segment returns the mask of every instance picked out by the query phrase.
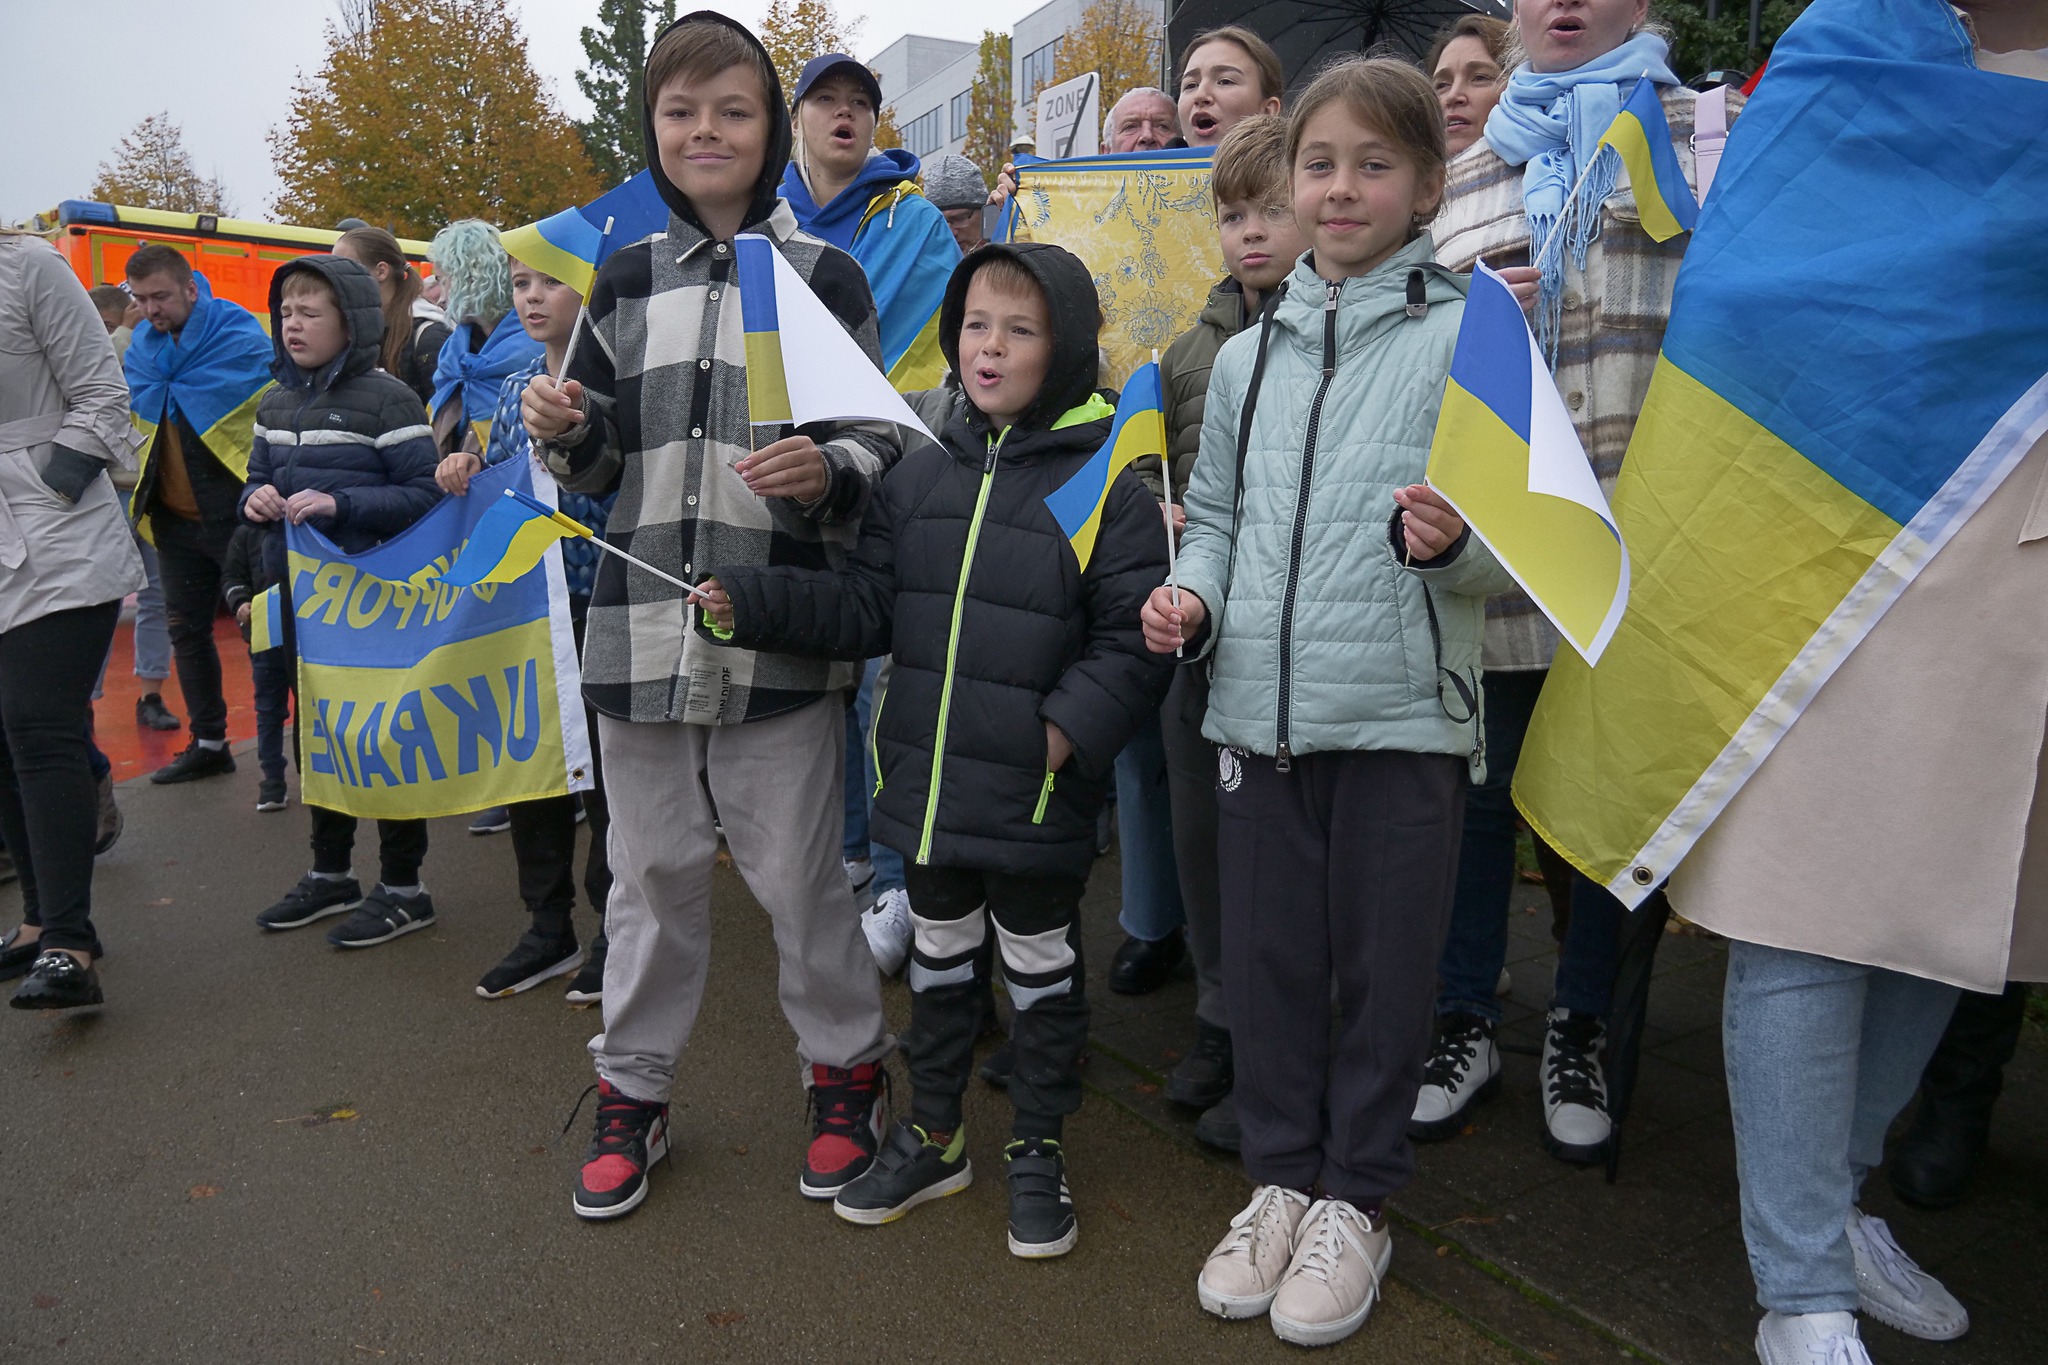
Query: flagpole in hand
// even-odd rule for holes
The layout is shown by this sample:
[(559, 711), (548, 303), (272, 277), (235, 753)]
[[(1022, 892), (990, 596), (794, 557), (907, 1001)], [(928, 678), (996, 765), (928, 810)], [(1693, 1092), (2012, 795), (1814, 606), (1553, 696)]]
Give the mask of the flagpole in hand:
[[(587, 291), (580, 304), (570, 337), (566, 345), (560, 370), (555, 379), (558, 385), (566, 380), (568, 372), (588, 315), (588, 298)], [(613, 230), (615, 217), (607, 216), (593, 266), (593, 284), (596, 270), (600, 267), (605, 255), (605, 247)]]
[(572, 535), (586, 539), (603, 553), (610, 554), (655, 576), (683, 590), (688, 596), (709, 601), (709, 594), (701, 588), (692, 585), (610, 544), (589, 527), (530, 495), (508, 487), (502, 495), (536, 513), (542, 514)]
[[(1530, 264), (1539, 268), (1573, 212), (1580, 192), (1605, 150), (1604, 144), (1596, 142), (1593, 153), (1568, 193), (1558, 219), (1540, 247), (1531, 258)], [(1638, 79), (1648, 79), (1652, 73), (1646, 68)]]
[[(1160, 457), (1162, 465), (1162, 482), (1167, 495), (1162, 504), (1162, 512), (1165, 522), (1169, 564), (1168, 581), (1172, 604), (1177, 611), (1181, 607), (1177, 580), (1177, 548), (1173, 514), (1170, 452), (1162, 452)], [(1184, 643), (1176, 643), (1175, 654), (1176, 659), (1184, 658)], [(1151, 351), (1152, 363), (1156, 368), (1159, 362), (1159, 353), (1156, 348)]]

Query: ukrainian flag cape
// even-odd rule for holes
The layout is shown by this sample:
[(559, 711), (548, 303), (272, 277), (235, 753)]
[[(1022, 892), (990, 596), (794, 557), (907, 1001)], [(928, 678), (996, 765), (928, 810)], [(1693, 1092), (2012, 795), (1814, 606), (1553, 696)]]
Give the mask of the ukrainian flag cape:
[(253, 314), (233, 302), (216, 298), (204, 273), (194, 272), (198, 296), (186, 324), (174, 338), (146, 325), (137, 329), (122, 362), (131, 397), (131, 420), (143, 435), (146, 464), (157, 428), (170, 417), (181, 415), (215, 458), (239, 477), (246, 478), (259, 397), (272, 385), (273, 342)]
[(437, 363), (429, 418), (438, 417), (445, 405), (459, 397), (463, 405), (464, 417), (476, 435), (480, 449), (489, 449), (489, 429), (495, 416), (504, 381), (544, 352), (544, 347), (526, 334), (515, 313), (508, 312), (491, 332), (480, 349), (472, 351), (469, 344), (477, 325), (467, 321), (457, 327), (441, 349)]
[(864, 270), (876, 302), (883, 369), (898, 392), (907, 393), (938, 387), (948, 368), (939, 345), (939, 313), (947, 285), (961, 255), (943, 214), (907, 184), (872, 201), (853, 242), (852, 253)]
[(1561, 655), (1545, 689), (1514, 780), (1516, 801), (1543, 837), (1632, 906), (1663, 882), (1906, 586), (1984, 502), (2048, 427), (2048, 280), (2038, 242), (2048, 199), (2048, 85), (1981, 71), (1955, 12), (1940, 0), (1816, 0), (1775, 48), (1770, 72), (1738, 122), (1679, 275), (1671, 326), (1612, 504), (1635, 565), (1632, 601), (1597, 669)]
[[(1134, 461), (1149, 455), (1163, 459), (1167, 448), (1162, 381), (1157, 364), (1148, 362), (1133, 375), (1116, 404), (1111, 432), (1102, 447), (1070, 479), (1044, 500), (1075, 551), (1079, 567), (1084, 573), (1092, 556), (1106, 502), (1118, 475)], [(1102, 404), (1099, 397), (1061, 419), (1060, 426), (1075, 420), (1096, 420)]]
[[(670, 213), (647, 169), (586, 205), (565, 209), (545, 219), (506, 231), (500, 240), (509, 256), (574, 288), (579, 295), (588, 299), (597, 269), (610, 254), (622, 246), (665, 231)], [(614, 224), (608, 239), (603, 232), (607, 218)]]

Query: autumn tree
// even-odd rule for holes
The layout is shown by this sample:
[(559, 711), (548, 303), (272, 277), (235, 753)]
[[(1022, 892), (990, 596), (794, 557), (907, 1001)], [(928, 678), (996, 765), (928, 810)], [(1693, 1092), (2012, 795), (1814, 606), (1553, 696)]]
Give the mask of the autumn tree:
[(200, 178), (183, 142), (182, 129), (165, 111), (147, 116), (119, 142), (110, 160), (101, 163), (87, 197), (98, 201), (173, 212), (231, 215), (236, 208), (218, 177)]
[[(1075, 27), (1067, 32), (1056, 53), (1052, 85), (1092, 72), (1100, 78), (1100, 107), (1105, 114), (1124, 93), (1138, 87), (1161, 85), (1163, 37), (1157, 14), (1140, 0), (1093, 0)], [(1025, 98), (1035, 101), (1039, 92), (1030, 91)]]
[(318, 74), (298, 80), (286, 123), (269, 134), (272, 158), (282, 189), (271, 209), (284, 220), (323, 225), (354, 215), (404, 235), (425, 237), (454, 218), (481, 217), (506, 226), (526, 222), (594, 197), (602, 189), (572, 123), (547, 99), (507, 0), (376, 0), (360, 33), (329, 23), (326, 56)]
[(1011, 36), (986, 30), (980, 39), (977, 69), (973, 84), (964, 154), (980, 168), (992, 188), (1001, 167), (1010, 159), (1009, 150), (1018, 118), (1012, 95)]
[(861, 21), (842, 22), (832, 0), (771, 0), (757, 34), (770, 56), (786, 96), (793, 91), (805, 62), (831, 52), (849, 52)]
[(873, 141), (874, 147), (879, 150), (898, 148), (903, 146), (902, 134), (896, 120), (894, 110), (886, 105), (878, 111), (877, 121)]
[(587, 155), (600, 180), (607, 185), (624, 182), (647, 164), (643, 120), (645, 67), (650, 37), (665, 29), (676, 17), (676, 0), (600, 0), (597, 25), (581, 29), (581, 41), (588, 64), (574, 76), (579, 89), (594, 107), (592, 117), (576, 125)]

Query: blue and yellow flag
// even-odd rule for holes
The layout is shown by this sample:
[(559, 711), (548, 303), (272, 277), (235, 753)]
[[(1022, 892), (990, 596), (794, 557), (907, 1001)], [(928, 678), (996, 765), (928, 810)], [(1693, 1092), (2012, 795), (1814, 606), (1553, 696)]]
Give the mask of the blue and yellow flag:
[(1693, 229), (1698, 216), (1698, 202), (1678, 163), (1657, 86), (1647, 78), (1641, 80), (1599, 142), (1600, 147), (1613, 147), (1627, 170), (1644, 229), (1655, 241), (1663, 242)]
[(1149, 362), (1138, 369), (1122, 390), (1110, 435), (1105, 443), (1074, 476), (1044, 500), (1075, 550), (1081, 570), (1085, 571), (1092, 555), (1106, 501), (1118, 475), (1136, 459), (1149, 455), (1165, 457), (1166, 448), (1163, 392), (1157, 362)]
[(735, 242), (738, 285), (740, 289), (750, 423), (758, 425), (788, 423), (793, 420), (780, 336), (775, 273), (775, 248), (766, 238), (756, 234), (742, 234)]
[(1628, 600), (1629, 558), (1587, 457), (1520, 305), (1498, 275), (1481, 262), (1473, 273), (1427, 468), (1427, 479), (1457, 510), (1579, 653), (1595, 664), (1615, 630)]
[(194, 271), (197, 299), (183, 329), (174, 337), (145, 324), (137, 329), (122, 361), (130, 394), (132, 423), (143, 435), (144, 476), (138, 478), (137, 490), (147, 486), (146, 465), (154, 451), (154, 436), (162, 423), (180, 415), (207, 447), (207, 452), (239, 478), (246, 478), (260, 399), (272, 385), (273, 342), (253, 314), (233, 302), (216, 298), (204, 273)]
[(1890, 606), (2048, 430), (2048, 278), (2040, 263), (2041, 206), (2048, 205), (2048, 84), (1982, 71), (1956, 12), (1939, 0), (1815, 0), (1775, 47), (1770, 75), (1744, 110), (1682, 268), (1661, 358), (1614, 493), (1614, 512), (1637, 566), (1630, 608), (1596, 669), (1560, 656), (1546, 686), (1515, 775), (1515, 799), (1542, 837), (1631, 905), (1662, 884)]
[[(896, 390), (906, 393), (939, 387), (948, 369), (939, 341), (939, 316), (948, 282), (961, 257), (943, 214), (929, 207), (915, 187), (905, 184), (877, 197), (868, 206), (850, 249), (868, 279), (876, 306), (882, 368)], [(905, 221), (897, 222), (898, 209), (905, 209)], [(926, 205), (912, 213), (909, 205)]]
[(458, 587), (514, 582), (538, 567), (550, 547), (570, 536), (592, 537), (593, 530), (537, 499), (514, 488), (508, 488), (477, 522), (453, 563), (441, 577), (442, 582)]
[(249, 646), (252, 653), (268, 652), (284, 645), (284, 630), (282, 614), (281, 587), (274, 585), (256, 595), (251, 601), (251, 609)]
[[(588, 299), (597, 270), (614, 250), (665, 230), (670, 213), (653, 181), (650, 171), (645, 170), (584, 206), (567, 208), (545, 219), (506, 231), (500, 239), (509, 256), (574, 288), (578, 294)], [(613, 222), (609, 238), (603, 230), (608, 218)]]

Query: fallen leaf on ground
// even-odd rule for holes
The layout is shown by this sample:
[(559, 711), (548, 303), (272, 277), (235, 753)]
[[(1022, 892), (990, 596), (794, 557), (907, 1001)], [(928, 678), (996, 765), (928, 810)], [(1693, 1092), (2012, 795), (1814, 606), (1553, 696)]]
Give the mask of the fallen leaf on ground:
[(546, 1155), (548, 1150), (546, 1146), (542, 1145), (538, 1145), (530, 1148), (530, 1154), (537, 1155)]
[(732, 1147), (732, 1153), (738, 1156), (747, 1156), (749, 1149), (747, 1145), (743, 1144)]
[(148, 904), (153, 907), (161, 907), (170, 905), (174, 903), (173, 897), (161, 897), (151, 900)]
[(1114, 1199), (1108, 1199), (1106, 1203), (1111, 1212), (1121, 1220), (1128, 1223), (1134, 1221), (1132, 1215), (1126, 1210)]
[(31, 1299), (32, 1307), (39, 1309), (50, 1309), (59, 1305), (62, 1301), (58, 1296), (43, 1294), (37, 1294)]
[(1435, 1251), (1436, 1256), (1441, 1257), (1448, 1257), (1450, 1254), (1450, 1249), (1448, 1245), (1439, 1245)]
[(1154, 1083), (1140, 1082), (1134, 1085), (1134, 1090), (1140, 1094), (1150, 1095), (1158, 1093), (1160, 1087)]
[(377, 1301), (381, 1301), (383, 1297), (381, 1289), (377, 1287), (373, 1286), (370, 1291), (372, 1298)]
[(353, 1349), (357, 1351), (373, 1355), (381, 1358), (387, 1354), (385, 1350), (368, 1347), (361, 1344), (354, 1344)]
[(1170, 1063), (1177, 1063), (1182, 1057), (1182, 1053), (1176, 1050), (1169, 1050), (1162, 1052), (1163, 1059)]
[(716, 1327), (723, 1327), (735, 1325), (745, 1320), (746, 1314), (736, 1311), (722, 1311), (706, 1314), (706, 1320), (709, 1325)]
[(188, 1199), (193, 1200), (213, 1198), (222, 1192), (222, 1188), (216, 1185), (202, 1184), (189, 1188), (188, 1193)]

